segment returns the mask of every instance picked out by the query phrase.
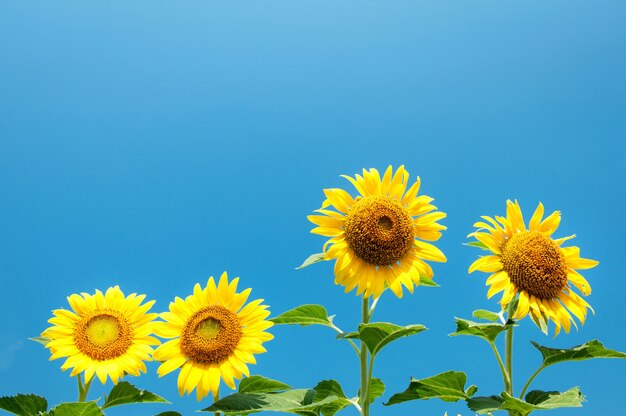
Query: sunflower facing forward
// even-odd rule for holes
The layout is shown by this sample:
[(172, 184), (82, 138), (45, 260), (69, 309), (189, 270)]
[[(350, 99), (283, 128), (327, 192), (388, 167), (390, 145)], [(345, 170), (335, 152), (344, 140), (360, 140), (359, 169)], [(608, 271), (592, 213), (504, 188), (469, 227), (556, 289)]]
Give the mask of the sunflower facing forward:
[(274, 324), (266, 319), (270, 313), (262, 303), (263, 299), (253, 301), (244, 306), (251, 289), (236, 293), (238, 278), (233, 279), (229, 284), (227, 273), (224, 271), (217, 286), (212, 276), (204, 289), (196, 283), (193, 293), (184, 300), (177, 297), (169, 306), (169, 311), (161, 314), (165, 322), (161, 322), (154, 333), (164, 338), (173, 338), (160, 346), (153, 355), (156, 360), (163, 362), (157, 370), (158, 376), (163, 376), (179, 368), (178, 389), (180, 394), (191, 393), (195, 387), (197, 399), (200, 400), (210, 392), (217, 398), (221, 378), (230, 389), (235, 389), (234, 380), (250, 375), (247, 365), (257, 363), (253, 354), (266, 352), (261, 343), (273, 339), (273, 335), (263, 332)]
[(487, 216), (482, 217), (487, 222), (478, 222), (473, 225), (480, 229), (468, 236), (476, 238), (486, 248), (494, 254), (481, 257), (470, 266), (469, 272), (478, 271), (493, 273), (487, 280), (486, 284), (491, 286), (487, 294), (488, 299), (500, 292), (504, 291), (500, 302), (503, 309), (519, 294), (518, 306), (512, 318), (521, 319), (529, 314), (535, 323), (546, 333), (548, 319), (556, 324), (555, 336), (562, 328), (568, 333), (572, 322), (576, 326), (570, 312), (584, 324), (587, 311), (591, 306), (573, 290), (572, 286), (576, 287), (585, 296), (590, 294), (591, 288), (586, 279), (575, 269), (588, 269), (599, 265), (597, 261), (581, 258), (579, 247), (561, 247), (564, 242), (575, 237), (574, 235), (558, 239), (550, 238), (560, 224), (560, 212), (556, 211), (543, 220), (544, 208), (540, 202), (534, 213), (527, 229), (518, 203), (508, 200), (506, 210), (506, 218), (496, 216), (495, 220)]
[(72, 368), (71, 377), (84, 372), (85, 382), (89, 383), (95, 374), (104, 385), (109, 376), (115, 385), (125, 373), (138, 376), (141, 371), (146, 372), (144, 361), (151, 361), (152, 346), (160, 344), (158, 340), (152, 336), (153, 321), (159, 314), (146, 312), (153, 306), (154, 300), (141, 304), (146, 296), (133, 294), (126, 297), (117, 285), (107, 290), (105, 294), (98, 290), (92, 295), (86, 293), (70, 295), (67, 299), (73, 311), (63, 309), (53, 310), (54, 317), (47, 321), (54, 325), (46, 330), (41, 335), (51, 340), (46, 345), (52, 354), (50, 360), (67, 357), (61, 368), (64, 370)]
[(345, 286), (346, 293), (356, 288), (356, 295), (379, 297), (388, 286), (397, 297), (403, 297), (402, 284), (412, 293), (415, 285), (419, 284), (421, 275), (432, 279), (433, 271), (426, 261), (446, 262), (446, 257), (438, 248), (422, 240), (435, 241), (441, 237), (441, 231), (447, 228), (436, 222), (447, 215), (442, 212), (435, 212), (437, 208), (429, 203), (434, 199), (424, 195), (417, 196), (420, 186), (420, 178), (409, 187), (409, 174), (401, 165), (394, 174), (390, 165), (381, 177), (377, 169), (363, 170), (363, 176), (357, 174), (354, 178), (342, 175), (352, 183), (360, 195), (353, 197), (343, 189), (324, 189), (327, 198), (317, 212), (323, 215), (312, 215), (307, 218), (318, 226), (310, 232), (331, 238), (324, 244), (325, 260), (335, 259), (335, 283)]

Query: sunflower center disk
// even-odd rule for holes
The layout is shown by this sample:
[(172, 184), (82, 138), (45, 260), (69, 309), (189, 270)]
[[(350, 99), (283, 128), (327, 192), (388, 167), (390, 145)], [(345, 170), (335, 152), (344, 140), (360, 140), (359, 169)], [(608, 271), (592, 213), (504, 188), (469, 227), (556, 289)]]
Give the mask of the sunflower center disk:
[(132, 344), (133, 338), (133, 330), (124, 316), (124, 315), (117, 311), (106, 309), (102, 309), (91, 312), (91, 314), (85, 316), (76, 326), (74, 334), (74, 339), (76, 347), (83, 353), (93, 359), (99, 361), (109, 360), (120, 356), (124, 354)]
[(363, 198), (351, 207), (346, 218), (344, 228), (346, 241), (350, 247), (360, 259), (373, 265), (384, 266), (395, 264), (409, 252), (414, 243), (413, 221), (407, 210), (397, 202), (386, 197), (376, 195)]
[(214, 305), (199, 310), (187, 320), (183, 329), (181, 339), (181, 350), (188, 358), (198, 363), (208, 364), (219, 363), (228, 357), (236, 348), (242, 336), (242, 327), (238, 317), (235, 313), (222, 306)]
[(518, 289), (525, 291), (529, 294), (543, 300), (556, 298), (561, 291), (566, 288), (568, 280), (565, 259), (558, 246), (548, 237), (538, 232), (525, 232), (512, 236), (502, 249), (502, 257), (503, 267), (510, 279)]

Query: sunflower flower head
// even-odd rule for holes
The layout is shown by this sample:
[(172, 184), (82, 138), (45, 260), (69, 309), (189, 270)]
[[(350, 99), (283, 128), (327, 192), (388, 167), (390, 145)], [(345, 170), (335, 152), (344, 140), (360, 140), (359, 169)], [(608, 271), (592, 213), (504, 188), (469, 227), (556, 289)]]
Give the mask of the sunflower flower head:
[(250, 376), (248, 364), (257, 364), (254, 355), (266, 351), (261, 343), (273, 339), (273, 335), (265, 331), (274, 324), (266, 319), (270, 314), (266, 305), (262, 305), (263, 299), (255, 300), (245, 304), (252, 289), (247, 289), (237, 294), (238, 277), (229, 282), (225, 271), (220, 278), (218, 284), (211, 276), (204, 288), (196, 284), (192, 293), (184, 300), (178, 297), (169, 306), (169, 311), (160, 315), (165, 320), (157, 325), (156, 334), (170, 340), (161, 345), (154, 353), (154, 358), (162, 363), (157, 371), (160, 377), (180, 368), (178, 383), (179, 395), (190, 394), (195, 388), (198, 401), (210, 393), (217, 397), (221, 380), (231, 389), (235, 389), (235, 379), (241, 379), (243, 375)]
[(158, 345), (159, 341), (152, 336), (154, 320), (159, 314), (147, 313), (155, 301), (143, 302), (146, 296), (133, 294), (126, 297), (117, 285), (108, 289), (105, 294), (98, 290), (93, 295), (85, 293), (70, 295), (68, 301), (72, 310), (58, 309), (53, 311), (53, 317), (48, 322), (53, 325), (40, 334), (50, 340), (46, 346), (52, 354), (50, 359), (67, 358), (61, 368), (65, 370), (72, 368), (71, 377), (84, 372), (85, 382), (90, 381), (95, 374), (104, 385), (109, 377), (115, 385), (125, 373), (137, 376), (142, 372), (146, 372), (145, 361), (151, 361), (152, 346)]
[(445, 213), (439, 211), (431, 203), (434, 199), (424, 195), (419, 195), (420, 179), (410, 184), (408, 173), (402, 165), (394, 172), (390, 165), (381, 177), (376, 169), (363, 170), (362, 174), (353, 177), (343, 175), (356, 189), (359, 194), (355, 197), (343, 189), (325, 189), (326, 200), (316, 212), (321, 215), (312, 215), (307, 218), (317, 226), (310, 232), (330, 238), (324, 245), (325, 260), (336, 259), (334, 270), (336, 284), (344, 285), (346, 293), (355, 289), (358, 296), (378, 298), (387, 287), (398, 297), (402, 297), (404, 285), (411, 293), (420, 281), (420, 275), (431, 279), (435, 273), (426, 261), (446, 262), (446, 256), (436, 247), (426, 241), (437, 241), (446, 227), (436, 222), (446, 217)]
[(584, 325), (587, 309), (594, 310), (574, 289), (578, 289), (582, 295), (587, 296), (592, 292), (588, 282), (577, 270), (594, 268), (599, 262), (581, 257), (579, 247), (562, 247), (564, 242), (575, 237), (575, 235), (553, 240), (552, 235), (558, 227), (562, 218), (557, 210), (543, 220), (544, 208), (540, 202), (526, 228), (519, 203), (507, 200), (506, 217), (497, 216), (493, 218), (485, 216), (473, 225), (479, 229), (469, 235), (493, 254), (480, 257), (469, 267), (469, 272), (480, 271), (492, 273), (485, 283), (491, 286), (486, 297), (490, 298), (499, 292), (503, 292), (500, 302), (503, 309), (517, 297), (517, 306), (512, 319), (521, 319), (527, 315), (546, 333), (548, 321), (554, 321), (556, 336), (562, 328), (568, 333), (573, 323), (576, 327), (572, 314)]

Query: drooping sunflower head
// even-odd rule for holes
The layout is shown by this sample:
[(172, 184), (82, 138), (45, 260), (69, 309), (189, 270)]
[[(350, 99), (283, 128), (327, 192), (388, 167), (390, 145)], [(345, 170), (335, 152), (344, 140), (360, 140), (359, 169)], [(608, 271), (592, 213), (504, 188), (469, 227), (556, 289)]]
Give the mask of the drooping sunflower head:
[(171, 339), (160, 346), (154, 353), (154, 358), (162, 362), (157, 371), (160, 377), (180, 368), (178, 379), (178, 388), (181, 395), (191, 393), (195, 387), (197, 399), (200, 400), (211, 392), (216, 398), (222, 379), (230, 389), (235, 389), (235, 379), (241, 379), (243, 375), (250, 376), (248, 364), (257, 364), (254, 355), (266, 351), (261, 343), (271, 340), (274, 336), (264, 331), (274, 324), (266, 319), (270, 313), (260, 299), (244, 305), (252, 289), (247, 289), (237, 294), (238, 277), (229, 282), (225, 271), (220, 278), (218, 284), (211, 276), (205, 288), (196, 283), (193, 293), (185, 299), (177, 298), (169, 305), (169, 311), (160, 315), (165, 320), (157, 325), (156, 334), (162, 337)]
[(580, 257), (580, 249), (576, 247), (561, 247), (564, 242), (575, 237), (574, 235), (554, 240), (551, 236), (559, 226), (561, 217), (558, 210), (543, 220), (544, 208), (540, 202), (526, 228), (519, 203), (507, 201), (506, 217), (482, 217), (485, 221), (476, 222), (477, 231), (468, 235), (475, 238), (483, 248), (492, 252), (493, 254), (481, 257), (468, 268), (470, 273), (476, 270), (493, 273), (487, 280), (486, 284), (491, 286), (487, 294), (488, 299), (500, 292), (504, 292), (500, 302), (503, 309), (517, 297), (517, 307), (512, 317), (519, 320), (529, 314), (533, 320), (543, 331), (547, 333), (547, 324), (551, 319), (556, 325), (555, 335), (559, 333), (562, 327), (568, 333), (572, 323), (576, 326), (572, 313), (584, 324), (587, 310), (592, 308), (573, 288), (577, 288), (585, 297), (591, 293), (591, 288), (587, 280), (576, 270), (594, 268), (599, 262)]
[(107, 290), (105, 294), (98, 290), (93, 295), (85, 293), (70, 295), (67, 300), (73, 310), (59, 309), (53, 311), (54, 317), (47, 321), (53, 325), (45, 330), (41, 336), (50, 339), (46, 346), (52, 354), (50, 359), (67, 358), (61, 368), (65, 370), (72, 368), (71, 377), (84, 371), (85, 381), (90, 381), (95, 374), (104, 385), (108, 377), (116, 384), (125, 373), (137, 376), (142, 372), (146, 372), (145, 361), (151, 360), (152, 346), (158, 345), (159, 341), (152, 336), (154, 320), (159, 314), (147, 313), (155, 301), (143, 302), (146, 296), (133, 294), (126, 297), (117, 285)]
[(446, 262), (446, 257), (438, 248), (425, 241), (437, 241), (446, 227), (436, 222), (447, 216), (430, 203), (434, 200), (426, 195), (419, 195), (420, 178), (409, 186), (409, 175), (402, 165), (394, 172), (390, 165), (381, 177), (377, 169), (363, 170), (362, 176), (358, 174), (354, 178), (343, 175), (356, 189), (359, 195), (353, 197), (343, 189), (324, 189), (326, 199), (317, 211), (320, 215), (312, 215), (307, 218), (317, 226), (310, 232), (331, 238), (324, 245), (326, 260), (335, 259), (335, 283), (345, 286), (346, 293), (356, 288), (356, 295), (379, 297), (387, 287), (397, 296), (402, 297), (403, 285), (412, 293), (415, 285), (419, 284), (420, 276), (432, 278), (434, 273), (427, 261)]

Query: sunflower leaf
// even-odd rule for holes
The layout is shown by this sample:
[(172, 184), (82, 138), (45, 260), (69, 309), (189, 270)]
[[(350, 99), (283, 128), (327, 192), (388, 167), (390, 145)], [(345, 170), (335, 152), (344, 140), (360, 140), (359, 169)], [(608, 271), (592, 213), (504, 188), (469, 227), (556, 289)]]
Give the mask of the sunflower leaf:
[(51, 340), (50, 338), (46, 337), (32, 337), (27, 339), (38, 343), (44, 346), (48, 346), (47, 345)]
[(267, 378), (257, 375), (253, 375), (253, 376), (245, 378), (240, 382), (238, 389), (238, 393), (252, 393), (271, 392), (282, 391), (291, 389), (290, 386), (279, 381)]
[(480, 309), (478, 310), (473, 311), (472, 315), (474, 318), (486, 320), (491, 322), (495, 322), (500, 321), (502, 317), (501, 314), (494, 312)]
[(437, 398), (447, 402), (455, 402), (459, 400), (466, 400), (470, 398), (469, 393), (473, 394), (476, 390), (475, 386), (471, 386), (465, 391), (466, 376), (464, 372), (448, 371), (434, 376), (423, 379), (416, 379), (412, 378), (408, 387), (404, 392), (394, 394), (384, 406), (387, 406), (413, 400), (423, 400)]
[(317, 394), (315, 398), (315, 402), (319, 402), (330, 397), (332, 401), (322, 405), (320, 408), (321, 414), (325, 416), (332, 416), (344, 408), (350, 405), (351, 401), (348, 399), (339, 383), (334, 380), (323, 380), (314, 387)]
[(182, 416), (179, 412), (171, 411), (165, 411), (167, 412), (162, 412), (154, 416)]
[(331, 327), (333, 326), (331, 317), (329, 317), (325, 308), (322, 305), (308, 304), (306, 305), (302, 305), (283, 313), (277, 317), (270, 319), (275, 324), (299, 325), (303, 326), (314, 325), (322, 325)]
[(317, 253), (309, 256), (300, 266), (296, 267), (296, 270), (302, 269), (316, 263), (321, 262), (327, 260), (324, 258), (325, 254), (326, 253)]
[(501, 395), (503, 402), (500, 408), (502, 410), (508, 410), (517, 412), (523, 416), (525, 416), (536, 410), (546, 410), (564, 407), (581, 407), (584, 398), (578, 387), (575, 387), (562, 393), (557, 391), (543, 392), (545, 391), (531, 391), (526, 396), (526, 401), (515, 398), (504, 392)]
[(90, 401), (92, 402), (81, 402), (63, 403), (57, 406), (49, 412), (49, 416), (104, 416), (104, 414), (98, 406), (96, 402)]
[(421, 286), (434, 287), (438, 287), (441, 286), (428, 277), (421, 275), (420, 276), (420, 284)]
[[(385, 390), (385, 386), (381, 379), (376, 378), (372, 378), (370, 385), (370, 390), (369, 395), (370, 403), (374, 402), (377, 398), (383, 395)], [(357, 393), (360, 398), (361, 393), (361, 389), (359, 388)]]
[(245, 415), (263, 411), (274, 412), (280, 412), (311, 416), (317, 416), (321, 414), (325, 416), (333, 415), (332, 411), (324, 413), (325, 406), (331, 406), (338, 400), (346, 400), (333, 395), (329, 395), (324, 397), (315, 390), (311, 389), (295, 389), (281, 392), (255, 393), (237, 393), (224, 397), (201, 411), (206, 412), (221, 412), (227, 415)]
[(544, 367), (561, 362), (568, 361), (580, 361), (595, 358), (617, 358), (626, 359), (626, 354), (621, 352), (605, 348), (603, 344), (597, 340), (593, 340), (584, 344), (568, 349), (556, 349), (542, 346), (535, 342), (531, 341), (534, 346), (540, 351), (543, 357), (543, 365)]
[(460, 318), (455, 318), (457, 327), (455, 332), (449, 335), (451, 336), (468, 335), (473, 336), (477, 336), (486, 340), (491, 343), (493, 343), (499, 334), (506, 330), (514, 324), (509, 323), (505, 324), (493, 323), (478, 323)]
[(376, 322), (374, 323), (360, 324), (357, 332), (346, 333), (338, 335), (338, 338), (360, 339), (366, 346), (370, 353), (374, 356), (378, 354), (386, 345), (402, 337), (414, 335), (427, 329), (425, 326), (417, 324), (402, 326), (384, 322)]
[(473, 411), (479, 414), (490, 414), (500, 409), (504, 400), (499, 396), (480, 396), (478, 397), (473, 397), (466, 399), (468, 407)]
[(122, 381), (113, 387), (101, 408), (104, 409), (119, 405), (135, 403), (169, 403), (167, 400), (153, 393), (143, 390), (137, 388), (128, 382)]
[(19, 395), (8, 397), (0, 397), (0, 408), (8, 412), (21, 416), (30, 416), (45, 412), (47, 408), (47, 400), (43, 397), (32, 394), (17, 394)]

